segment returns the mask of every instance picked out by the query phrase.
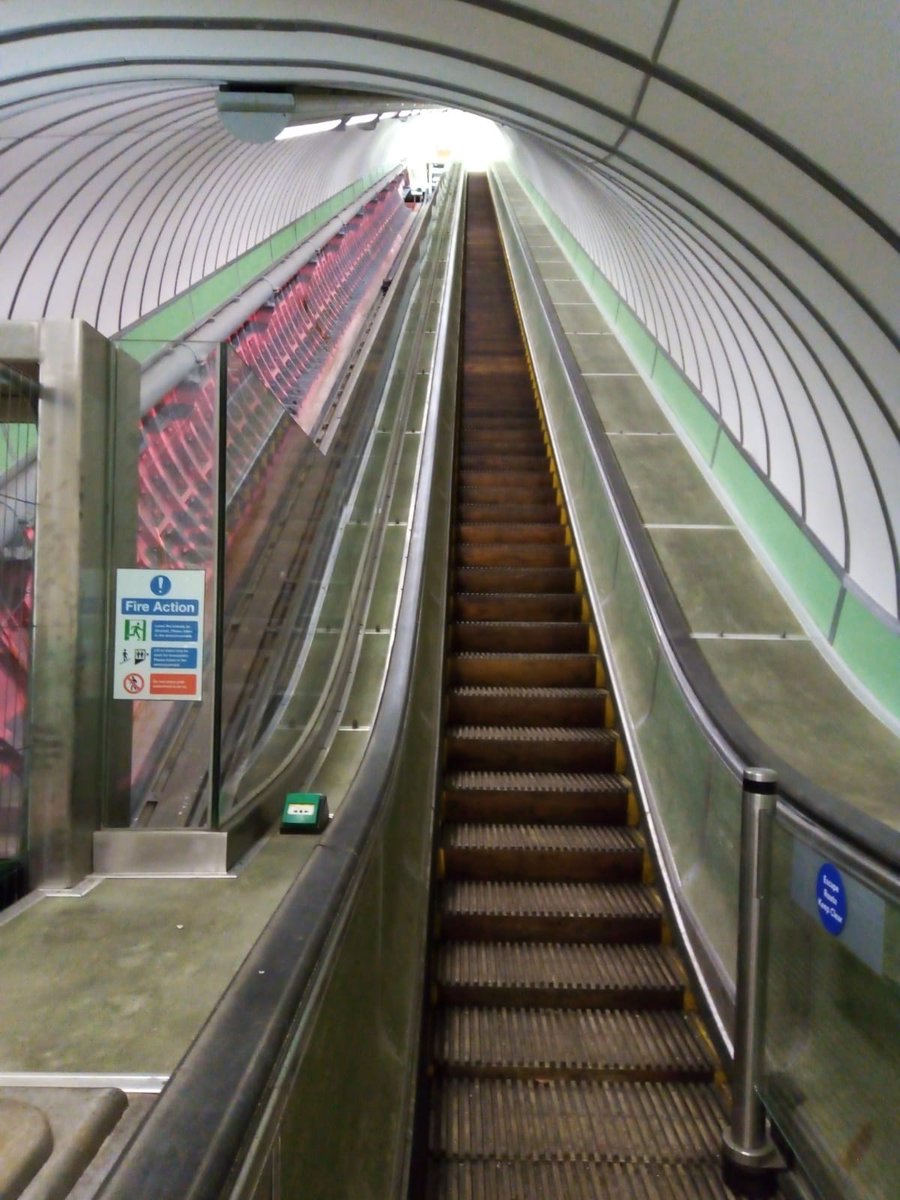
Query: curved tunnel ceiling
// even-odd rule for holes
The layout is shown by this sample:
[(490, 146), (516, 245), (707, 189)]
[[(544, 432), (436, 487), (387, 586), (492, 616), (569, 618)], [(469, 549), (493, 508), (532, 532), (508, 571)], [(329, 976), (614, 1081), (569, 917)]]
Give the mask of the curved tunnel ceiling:
[[(177, 6), (135, 0), (117, 14), (103, 0), (32, 4), (5, 0), (0, 38), (0, 152), (23, 171), (17, 196), (0, 174), (0, 236), (19, 220), (13, 260), (0, 250), (0, 297), (9, 315), (25, 315), (23, 304), (48, 310), (34, 249), (36, 240), (60, 257), (49, 213), (54, 137), (87, 147), (78, 195), (102, 190), (102, 146), (114, 147), (84, 114), (114, 94), (131, 115), (128, 134), (116, 125), (116, 155), (123, 154), (116, 211), (147, 218), (167, 250), (137, 302), (140, 313), (314, 204), (312, 175), (325, 191), (382, 166), (391, 158), (391, 134), (342, 133), (321, 139), (331, 149), (240, 146), (213, 127), (212, 85), (351, 88), (461, 107), (492, 117), (508, 129), (514, 160), (676, 362), (852, 587), (891, 620), (898, 616), (897, 514), (900, 509), (897, 301), (898, 20), (894, 3), (799, 0), (723, 6), (719, 0), (406, 0), (242, 3), (187, 0)], [(134, 310), (134, 281), (95, 260), (107, 280), (101, 326), (108, 332)], [(217, 256), (198, 258), (196, 223), (187, 233), (188, 194), (215, 211)], [(253, 209), (233, 181), (250, 170), (268, 185)], [(178, 179), (176, 142), (184, 164), (203, 160), (206, 184)], [(163, 191), (189, 189), (179, 220)], [(35, 129), (56, 105), (62, 122)]]

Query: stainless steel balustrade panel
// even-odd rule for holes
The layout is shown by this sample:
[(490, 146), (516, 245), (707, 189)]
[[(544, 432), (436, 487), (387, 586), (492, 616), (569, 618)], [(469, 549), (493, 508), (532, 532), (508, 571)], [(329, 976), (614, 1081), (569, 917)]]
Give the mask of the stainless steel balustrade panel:
[(31, 887), (70, 887), (92, 869), (92, 832), (125, 804), (128, 746), (123, 706), (111, 700), (110, 662), (114, 568), (133, 565), (138, 395), (138, 365), (81, 321), (18, 322), (0, 327), (0, 359), (38, 362), (40, 389), (36, 475), (36, 518), (34, 572), (34, 630), (31, 681), (31, 743), (28, 767), (28, 868)]

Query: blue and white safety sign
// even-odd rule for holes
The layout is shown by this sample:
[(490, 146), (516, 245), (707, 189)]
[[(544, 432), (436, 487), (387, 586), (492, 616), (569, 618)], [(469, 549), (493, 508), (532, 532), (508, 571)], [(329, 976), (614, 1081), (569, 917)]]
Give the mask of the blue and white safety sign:
[(203, 618), (206, 573), (202, 570), (173, 570), (119, 569), (117, 573), (113, 697), (120, 699), (197, 701), (201, 699)]
[(820, 920), (825, 929), (834, 936), (839, 936), (843, 931), (847, 915), (846, 891), (840, 871), (833, 864), (825, 862), (818, 871), (816, 885), (816, 906)]

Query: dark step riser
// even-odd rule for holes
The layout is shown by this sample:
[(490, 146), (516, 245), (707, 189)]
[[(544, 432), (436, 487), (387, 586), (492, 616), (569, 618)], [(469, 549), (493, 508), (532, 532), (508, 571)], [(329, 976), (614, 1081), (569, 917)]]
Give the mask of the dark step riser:
[(457, 526), (455, 536), (457, 545), (543, 545), (566, 546), (566, 529), (559, 522), (544, 524), (524, 524), (516, 523), (505, 525), (493, 519), (488, 523), (462, 523)]
[(548, 448), (538, 430), (529, 436), (523, 433), (506, 437), (499, 433), (495, 434), (484, 432), (474, 436), (464, 431), (459, 444), (459, 466), (464, 469), (484, 469), (497, 463), (503, 469), (514, 459), (518, 466), (520, 458), (527, 460), (535, 470), (546, 469), (549, 459)]
[(451, 643), (455, 652), (466, 652), (535, 654), (581, 653), (588, 651), (589, 637), (588, 627), (580, 623), (551, 622), (542, 627), (538, 625), (515, 628), (499, 623), (456, 624), (453, 628)]
[(444, 809), (445, 820), (472, 823), (570, 824), (605, 825), (623, 825), (627, 818), (627, 799), (615, 797), (576, 797), (564, 794), (554, 797), (531, 798), (513, 793), (489, 794), (455, 792), (447, 796)]
[(485, 431), (474, 433), (464, 430), (459, 445), (459, 460), (461, 465), (465, 465), (470, 456), (475, 459), (483, 455), (530, 456), (545, 464), (548, 460), (548, 450), (540, 432), (503, 433), (499, 431)]
[(542, 427), (536, 413), (513, 413), (492, 417), (485, 413), (475, 414), (466, 412), (464, 403), (460, 430), (462, 442), (469, 441), (489, 442), (495, 439), (502, 441), (525, 441), (545, 445)]
[(545, 593), (560, 594), (573, 592), (575, 581), (575, 572), (573, 568), (504, 568), (500, 569), (486, 568), (479, 569), (458, 567), (455, 574), (456, 591), (468, 593), (528, 593), (536, 595)]
[(495, 480), (492, 484), (467, 488), (464, 492), (459, 494), (459, 503), (483, 506), (519, 505), (552, 505), (558, 511), (557, 493), (551, 484), (546, 480), (536, 485), (512, 486), (508, 484), (501, 486)]
[(635, 1083), (711, 1083), (714, 1075), (708, 1070), (683, 1068), (675, 1064), (669, 1065), (630, 1067), (590, 1066), (572, 1066), (544, 1063), (516, 1065), (457, 1062), (450, 1062), (439, 1059), (434, 1063), (437, 1073), (446, 1078), (501, 1079), (525, 1079), (583, 1081), (617, 1081)]
[(533, 742), (473, 741), (467, 739), (447, 738), (447, 762), (453, 770), (470, 770), (556, 772), (612, 772), (615, 766), (615, 744)]
[(453, 684), (476, 686), (591, 687), (596, 681), (596, 663), (591, 655), (553, 655), (546, 658), (510, 657), (499, 655), (495, 657), (464, 659), (457, 656), (451, 660), (450, 679)]
[(474, 983), (438, 984), (437, 993), (439, 1003), (471, 1006), (548, 1008), (647, 1011), (676, 1010), (683, 1006), (683, 993), (681, 989), (616, 988), (568, 987), (507, 985), (495, 986)]
[(460, 505), (457, 514), (460, 523), (476, 523), (496, 522), (506, 524), (560, 524), (560, 515), (558, 506), (553, 501), (542, 504), (478, 504), (467, 502)]
[(513, 490), (520, 494), (527, 489), (540, 489), (544, 492), (552, 492), (552, 482), (546, 465), (542, 464), (532, 467), (519, 467), (507, 464), (506, 468), (494, 469), (476, 468), (459, 470), (459, 486), (465, 489), (486, 489), (495, 494)]
[(605, 708), (605, 693), (598, 691), (595, 695), (587, 697), (561, 698), (538, 697), (533, 699), (521, 697), (451, 696), (449, 707), (450, 724), (468, 725), (542, 726), (591, 727), (604, 726)]
[(547, 545), (537, 544), (515, 545), (487, 544), (468, 545), (464, 543), (457, 544), (455, 553), (457, 567), (475, 566), (484, 567), (508, 566), (513, 567), (549, 567), (564, 568), (571, 565), (569, 548), (564, 545)]
[(531, 478), (538, 478), (544, 483), (549, 482), (546, 457), (532, 452), (499, 451), (492, 453), (483, 452), (476, 454), (470, 452), (460, 458), (459, 466), (461, 471), (467, 475), (475, 473), (490, 473), (492, 477), (491, 483), (496, 484), (506, 478), (521, 475)]
[(453, 616), (458, 621), (563, 621), (580, 619), (581, 601), (576, 595), (498, 595), (484, 598), (472, 595), (457, 595), (453, 601)]
[(444, 940), (585, 943), (658, 943), (661, 935), (661, 919), (657, 916), (619, 917), (613, 915), (596, 917), (495, 915), (491, 914), (444, 914), (440, 921), (440, 935)]
[(596, 854), (586, 851), (571, 853), (560, 851), (522, 851), (509, 849), (492, 851), (446, 848), (444, 852), (447, 878), (487, 881), (511, 881), (544, 882), (556, 880), (567, 882), (635, 883), (641, 881), (643, 857), (640, 851), (602, 852)]

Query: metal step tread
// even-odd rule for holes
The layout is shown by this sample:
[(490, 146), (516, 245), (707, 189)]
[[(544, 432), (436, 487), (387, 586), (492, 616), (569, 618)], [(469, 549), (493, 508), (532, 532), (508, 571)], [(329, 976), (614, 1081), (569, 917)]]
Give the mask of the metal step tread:
[(619, 1081), (563, 1080), (538, 1081), (448, 1077), (437, 1081), (430, 1133), (431, 1153), (459, 1158), (550, 1160), (580, 1157), (593, 1161), (606, 1160), (667, 1164), (717, 1162), (725, 1114), (713, 1084), (633, 1083)]
[(671, 1011), (571, 1010), (447, 1006), (440, 1010), (435, 1030), (434, 1057), (439, 1069), (453, 1068), (458, 1072), (490, 1068), (535, 1068), (632, 1072), (670, 1070), (711, 1078), (716, 1063), (686, 1014)]
[(443, 842), (448, 849), (493, 851), (506, 850), (578, 853), (602, 853), (643, 852), (641, 836), (628, 826), (549, 824), (493, 823), (446, 823), (443, 829)]
[[(588, 658), (595, 660), (597, 656), (587, 651), (567, 651), (557, 652), (527, 652), (505, 651), (459, 651), (453, 657), (466, 660), (476, 659), (481, 660), (496, 660), (505, 659), (520, 660), (525, 662), (535, 660), (557, 660), (567, 658), (574, 658), (581, 659)], [(476, 621), (471, 624), (481, 624)]]
[(586, 623), (580, 620), (467, 620), (454, 621), (452, 626), (456, 629), (489, 629), (498, 632), (535, 630), (548, 631), (559, 630), (584, 629)]
[(449, 771), (444, 777), (444, 786), (449, 791), (475, 791), (561, 793), (598, 793), (622, 795), (628, 793), (631, 785), (627, 777), (614, 773), (509, 772), (475, 770)]
[[(488, 565), (470, 563), (456, 566), (456, 577), (464, 592), (485, 595), (508, 594), (503, 590), (507, 581), (511, 581), (515, 586), (509, 588), (509, 594), (571, 594), (575, 579), (575, 569), (571, 566), (513, 566), (502, 564)], [(479, 582), (490, 580), (489, 585), (479, 591)]]
[(441, 1159), (430, 1167), (427, 1200), (602, 1200), (734, 1200), (724, 1185), (718, 1165), (705, 1163), (667, 1164), (663, 1170), (658, 1164), (574, 1160), (534, 1161)]
[(460, 523), (469, 524), (487, 523), (500, 518), (505, 522), (527, 525), (538, 523), (562, 524), (561, 511), (553, 499), (530, 503), (521, 501), (503, 504), (491, 503), (487, 504), (469, 501), (457, 506), (457, 519)]
[(486, 915), (565, 917), (597, 917), (602, 916), (635, 917), (657, 916), (661, 914), (661, 906), (654, 890), (649, 886), (637, 883), (617, 883), (513, 882), (486, 880), (445, 880), (442, 889), (442, 912), (446, 915)]
[(548, 469), (549, 461), (547, 449), (539, 439), (530, 444), (514, 441), (504, 445), (493, 444), (490, 440), (477, 444), (467, 439), (465, 443), (461, 444), (458, 462), (460, 471), (477, 470), (499, 463), (501, 470), (508, 469), (514, 470), (521, 466)]
[(604, 689), (593, 687), (539, 686), (534, 687), (511, 685), (498, 686), (478, 685), (461, 685), (452, 688), (452, 696), (462, 698), (519, 699), (550, 700), (555, 699), (587, 699), (605, 695)]
[(604, 746), (616, 743), (618, 735), (614, 729), (583, 727), (514, 726), (478, 725), (474, 726), (451, 726), (446, 731), (447, 738), (456, 741), (493, 741), (539, 743), (588, 743)]
[[(558, 603), (562, 597), (569, 603), (573, 597), (573, 593), (570, 589), (556, 592), (537, 593), (533, 592), (458, 592), (454, 595), (457, 601), (469, 601), (473, 603), (481, 603), (492, 600), (505, 603), (517, 600), (532, 602), (539, 597), (554, 598)], [(466, 567), (465, 571), (483, 571), (488, 569), (481, 567)]]
[(519, 521), (507, 520), (499, 521), (491, 517), (479, 520), (460, 520), (455, 527), (458, 538), (470, 530), (479, 532), (502, 525), (502, 534), (531, 534), (537, 529), (564, 535), (565, 527), (560, 520), (539, 520)]
[(666, 946), (590, 943), (534, 943), (471, 941), (454, 941), (440, 944), (437, 956), (437, 980), (439, 985), (476, 984), (485, 988), (517, 986), (549, 988), (559, 992), (587, 987), (598, 990), (623, 988), (658, 990), (683, 989), (683, 983), (674, 952)]

